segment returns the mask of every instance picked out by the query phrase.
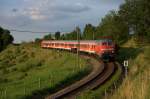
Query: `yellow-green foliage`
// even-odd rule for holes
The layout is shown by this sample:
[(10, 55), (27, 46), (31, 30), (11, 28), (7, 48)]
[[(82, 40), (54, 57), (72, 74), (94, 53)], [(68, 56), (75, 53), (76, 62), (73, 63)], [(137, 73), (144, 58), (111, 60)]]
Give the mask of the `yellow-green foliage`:
[[(58, 88), (61, 84), (65, 85), (65, 84), (73, 82), (73, 81), (82, 77), (87, 74), (90, 70), (85, 59), (80, 59), (80, 65), (78, 68), (77, 64), (76, 55), (68, 52), (60, 52), (55, 50), (43, 49), (33, 44), (25, 44), (27, 43), (18, 46), (10, 45), (7, 49), (0, 53), (0, 99), (2, 98), (15, 99), (19, 99), (25, 96), (30, 95), (38, 90), (42, 90), (45, 88), (47, 88), (52, 92)], [(77, 75), (79, 76), (75, 78), (76, 74)]]
[[(122, 84), (119, 88), (114, 94), (114, 95), (108, 97), (107, 99), (150, 99), (150, 45), (145, 45), (139, 46), (134, 42), (132, 40), (132, 44), (131, 42), (126, 43), (122, 49), (121, 50), (126, 47), (131, 48), (136, 48), (134, 49), (135, 51), (139, 50), (139, 51), (133, 58), (132, 54), (133, 55), (132, 51), (131, 54), (129, 49), (128, 51), (130, 52), (128, 53), (131, 57), (129, 59), (129, 72), (127, 78), (125, 79), (124, 80)], [(122, 54), (124, 54), (123, 52)]]

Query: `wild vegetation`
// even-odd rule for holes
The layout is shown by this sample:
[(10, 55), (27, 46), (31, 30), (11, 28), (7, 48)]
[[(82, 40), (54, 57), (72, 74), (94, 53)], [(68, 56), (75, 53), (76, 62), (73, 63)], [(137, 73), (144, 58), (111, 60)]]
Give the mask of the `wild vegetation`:
[(126, 78), (124, 80), (121, 86), (115, 91), (113, 95), (107, 97), (107, 99), (141, 99), (150, 99), (150, 65), (150, 44), (143, 45), (139, 44), (132, 40), (129, 41), (123, 45), (119, 53), (120, 59), (124, 58), (125, 56), (129, 61), (128, 74)]
[(58, 52), (54, 50), (43, 49), (34, 44), (22, 44), (18, 46), (11, 45), (5, 50), (0, 53), (0, 98), (15, 99), (19, 99), (25, 97), (34, 95), (38, 93), (39, 95), (42, 94), (52, 93), (60, 88), (65, 86), (75, 81), (80, 79), (88, 73), (91, 71), (90, 67), (86, 59), (80, 59), (80, 65), (79, 67), (76, 63), (77, 59), (76, 54), (74, 54), (67, 52)]
[(9, 30), (5, 29), (4, 29), (0, 27), (0, 51), (1, 51), (7, 47), (8, 45), (12, 43), (14, 39), (13, 39), (12, 35), (11, 35)]

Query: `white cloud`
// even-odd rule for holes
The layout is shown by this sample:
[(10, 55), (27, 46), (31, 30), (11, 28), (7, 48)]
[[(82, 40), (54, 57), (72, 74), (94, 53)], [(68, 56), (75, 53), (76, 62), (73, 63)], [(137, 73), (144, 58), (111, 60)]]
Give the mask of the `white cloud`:
[(23, 11), (23, 15), (27, 16), (34, 20), (43, 20), (47, 18), (46, 16), (42, 14), (39, 8), (29, 8)]
[(27, 3), (27, 5), (25, 9), (24, 7), (23, 14), (24, 15), (28, 17), (33, 20), (44, 20), (48, 19), (48, 18), (53, 20), (55, 18), (59, 18), (57, 17), (61, 18), (61, 17), (58, 16), (63, 16), (62, 18), (65, 18), (63, 17), (69, 15), (69, 16), (74, 13), (74, 14), (78, 14), (82, 12), (88, 11), (90, 8), (89, 6), (84, 4), (80, 2), (75, 3), (71, 2), (67, 1), (69, 2), (65, 2), (62, 0), (25, 0), (23, 1)]

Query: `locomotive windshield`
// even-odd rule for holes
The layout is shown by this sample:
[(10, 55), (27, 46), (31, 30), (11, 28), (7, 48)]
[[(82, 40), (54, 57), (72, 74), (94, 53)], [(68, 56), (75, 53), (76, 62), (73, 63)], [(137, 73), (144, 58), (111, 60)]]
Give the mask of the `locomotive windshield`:
[(103, 40), (98, 44), (100, 45), (107, 46), (111, 46), (113, 44), (112, 41), (113, 40)]

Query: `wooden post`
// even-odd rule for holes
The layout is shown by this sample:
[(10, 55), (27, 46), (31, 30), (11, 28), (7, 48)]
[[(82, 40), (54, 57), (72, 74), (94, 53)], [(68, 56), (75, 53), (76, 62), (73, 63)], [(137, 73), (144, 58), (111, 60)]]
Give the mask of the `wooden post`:
[(105, 88), (105, 99), (107, 99), (107, 93)]
[(7, 88), (5, 88), (4, 93), (4, 99), (7, 99)]
[(41, 87), (41, 78), (39, 78), (39, 90)]
[(128, 71), (128, 60), (126, 60), (124, 61), (125, 73), (125, 77), (127, 77)]

